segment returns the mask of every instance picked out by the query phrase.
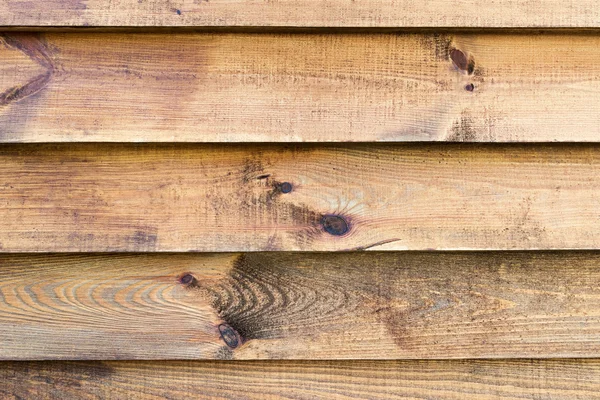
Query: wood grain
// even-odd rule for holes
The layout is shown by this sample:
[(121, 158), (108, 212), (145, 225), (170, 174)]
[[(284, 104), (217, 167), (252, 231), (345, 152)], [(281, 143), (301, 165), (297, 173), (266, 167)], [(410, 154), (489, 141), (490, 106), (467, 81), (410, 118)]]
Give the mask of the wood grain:
[(503, 0), (483, 3), (475, 0), (436, 0), (428, 1), (406, 0), (371, 0), (355, 1), (333, 0), (289, 0), (281, 1), (253, 0), (212, 0), (208, 1), (192, 0), (53, 0), (36, 1), (19, 0), (1, 0), (0, 5), (0, 25), (15, 26), (239, 26), (332, 27), (556, 27), (600, 27), (600, 16), (597, 11), (599, 4), (597, 0), (580, 0), (573, 2), (554, 0)]
[(0, 363), (0, 394), (9, 399), (143, 399), (254, 399), (258, 400), (281, 399), (388, 399), (492, 400), (543, 399), (600, 399), (600, 363), (596, 360), (511, 360), (421, 361), (313, 361), (247, 362), (243, 363), (225, 362), (26, 362)]
[(64, 144), (60, 145), (5, 145), (0, 148), (0, 248), (5, 252), (186, 251), (250, 251), (275, 250), (322, 251), (372, 249), (385, 250), (536, 249), (600, 249), (600, 147), (593, 145), (541, 145), (533, 147), (510, 145), (356, 145), (334, 146), (312, 145), (236, 145)]
[(515, 358), (600, 357), (600, 259), (595, 252), (371, 253), (306, 253), (70, 255), (1, 255), (0, 264), (0, 360), (59, 359), (290, 359)]
[(596, 33), (548, 34), (465, 33), (447, 34), (333, 34), (170, 33), (154, 34), (75, 32), (38, 34), (5, 33), (0, 39), (0, 142), (143, 142), (251, 142), (354, 141), (597, 142), (600, 136), (600, 37)]

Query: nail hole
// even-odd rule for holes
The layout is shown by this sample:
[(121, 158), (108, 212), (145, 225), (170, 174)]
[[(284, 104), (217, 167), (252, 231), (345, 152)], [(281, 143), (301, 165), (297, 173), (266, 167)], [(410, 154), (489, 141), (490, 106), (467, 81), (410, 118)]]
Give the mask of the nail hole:
[(465, 86), (465, 90), (470, 91), (468, 92), (473, 92), (475, 87), (474, 84), (470, 83)]

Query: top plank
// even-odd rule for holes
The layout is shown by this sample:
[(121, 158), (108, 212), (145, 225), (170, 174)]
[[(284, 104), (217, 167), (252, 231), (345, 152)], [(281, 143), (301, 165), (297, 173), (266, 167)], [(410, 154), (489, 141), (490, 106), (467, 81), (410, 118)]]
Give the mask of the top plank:
[(235, 26), (324, 27), (490, 27), (548, 27), (553, 28), (600, 27), (600, 2), (596, 0), (582, 0), (574, 2), (555, 0), (502, 0), (482, 3), (476, 0), (436, 0), (428, 1), (406, 0), (189, 0), (52, 0), (39, 1), (18, 0), (0, 0), (0, 25), (9, 26)]

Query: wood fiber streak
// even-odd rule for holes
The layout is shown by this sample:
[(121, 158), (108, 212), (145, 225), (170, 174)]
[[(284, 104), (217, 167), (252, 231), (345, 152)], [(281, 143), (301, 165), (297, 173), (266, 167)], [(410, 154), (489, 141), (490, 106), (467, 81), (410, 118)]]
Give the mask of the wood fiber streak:
[(47, 0), (41, 1), (19, 0), (0, 0), (0, 25), (13, 26), (187, 26), (273, 26), (296, 27), (600, 27), (600, 18), (597, 0), (581, 0), (570, 2), (555, 0), (504, 0), (484, 2), (473, 0), (434, 0), (428, 1), (406, 0), (367, 0), (357, 1), (335, 0), (287, 0), (283, 1), (253, 0), (167, 0)]
[(0, 393), (10, 399), (36, 398), (41, 400), (60, 399), (135, 399), (146, 400), (163, 398), (176, 399), (254, 399), (258, 400), (293, 399), (383, 399), (497, 400), (550, 399), (558, 400), (589, 399), (600, 399), (600, 363), (596, 360), (580, 360), (510, 360), (420, 361), (311, 361), (307, 362), (281, 361), (235, 363), (231, 362), (13, 362), (0, 363)]
[(515, 358), (600, 357), (600, 259), (596, 252), (545, 252), (396, 253), (304, 253), (76, 255), (1, 255), (0, 264), (0, 360), (59, 359), (290, 359)]
[(5, 145), (0, 148), (0, 249), (5, 252), (204, 251), (333, 251), (371, 249), (383, 250), (600, 249), (600, 147), (587, 145), (539, 145), (534, 147), (511, 145), (357, 145), (335, 146), (311, 145), (169, 145), (66, 144), (60, 145)]
[(426, 34), (233, 34), (183, 33), (153, 34), (78, 32), (35, 34), (12, 33), (0, 37), (0, 142), (143, 142), (246, 142), (359, 141), (596, 142), (600, 136), (600, 34), (506, 34), (500, 33)]

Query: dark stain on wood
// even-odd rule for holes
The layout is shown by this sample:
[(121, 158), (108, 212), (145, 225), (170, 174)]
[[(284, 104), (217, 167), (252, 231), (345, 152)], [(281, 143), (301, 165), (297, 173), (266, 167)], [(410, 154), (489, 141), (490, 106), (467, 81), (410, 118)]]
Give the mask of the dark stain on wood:
[(472, 142), (477, 140), (478, 136), (477, 132), (473, 126), (473, 121), (471, 117), (465, 116), (461, 116), (460, 120), (454, 121), (454, 122), (451, 128), (451, 133), (447, 139), (448, 141), (461, 142)]
[(419, 36), (420, 40), (419, 41), (422, 46), (427, 49), (433, 49), (434, 54), (436, 60), (443, 61), (448, 61), (450, 56), (450, 52), (452, 41), (451, 37), (447, 35), (438, 33), (434, 33), (430, 35)]
[(13, 35), (0, 35), (0, 40), (5, 43), (8, 47), (21, 51), (33, 61), (46, 69), (44, 73), (38, 75), (23, 85), (13, 87), (0, 94), (0, 106), (5, 106), (9, 104), (31, 96), (39, 92), (45, 88), (52, 78), (55, 71), (55, 65), (48, 47), (41, 36), (28, 34), (17, 34)]
[(148, 227), (143, 229), (137, 230), (133, 235), (128, 238), (128, 241), (132, 246), (135, 251), (152, 251), (156, 249), (158, 238), (156, 232), (156, 228)]
[(221, 346), (217, 351), (214, 357), (218, 360), (232, 360), (233, 358), (233, 350), (226, 346)]

